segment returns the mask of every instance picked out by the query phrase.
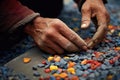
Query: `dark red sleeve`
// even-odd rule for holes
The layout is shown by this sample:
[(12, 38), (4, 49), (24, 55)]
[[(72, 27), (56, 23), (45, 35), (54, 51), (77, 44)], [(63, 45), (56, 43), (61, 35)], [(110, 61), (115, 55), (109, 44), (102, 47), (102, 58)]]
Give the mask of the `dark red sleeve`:
[(17, 0), (3, 0), (1, 1), (0, 2), (0, 32), (12, 31), (13, 30), (20, 26), (25, 24), (32, 20), (32, 19), (40, 14), (36, 13), (28, 8), (24, 6)]

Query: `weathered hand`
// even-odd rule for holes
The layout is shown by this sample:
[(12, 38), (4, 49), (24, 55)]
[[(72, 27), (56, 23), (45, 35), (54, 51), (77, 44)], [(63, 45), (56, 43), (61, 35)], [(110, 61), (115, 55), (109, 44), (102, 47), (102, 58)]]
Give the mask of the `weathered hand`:
[(69, 28), (68, 27), (67, 25), (60, 20), (58, 19), (53, 19), (47, 18), (37, 17), (34, 21), (32, 25), (28, 24), (25, 28), (25, 32), (26, 32), (33, 37), (33, 38), (35, 42), (38, 46), (41, 49), (47, 52), (48, 53), (54, 54), (58, 53), (59, 54), (64, 53), (64, 50), (71, 52), (80, 51), (78, 50), (82, 49), (86, 50), (87, 49), (86, 44), (83, 39), (82, 39), (73, 31)]
[(110, 17), (109, 19), (109, 15), (106, 9), (102, 0), (86, 0), (82, 6), (81, 9), (82, 19), (82, 23), (81, 28), (87, 28), (89, 25), (91, 20), (92, 20), (96, 27), (96, 32), (93, 37), (88, 44), (88, 47), (91, 48), (93, 47), (101, 41), (102, 41), (102, 40), (105, 36), (107, 31), (107, 27), (109, 23)]

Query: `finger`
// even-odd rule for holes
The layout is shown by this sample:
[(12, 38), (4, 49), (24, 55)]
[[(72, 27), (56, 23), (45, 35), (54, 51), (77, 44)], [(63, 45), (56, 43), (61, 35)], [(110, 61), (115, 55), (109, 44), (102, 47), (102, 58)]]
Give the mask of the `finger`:
[(64, 52), (64, 50), (59, 46), (51, 41), (52, 40), (47, 39), (45, 46), (47, 46), (55, 51), (59, 54), (65, 53)]
[(91, 12), (89, 8), (84, 8), (81, 10), (82, 16), (81, 28), (88, 28), (90, 24), (91, 18)]
[[(88, 45), (88, 47), (92, 48), (94, 46), (103, 40), (107, 32), (107, 25), (108, 27), (107, 17), (104, 15), (99, 14), (95, 17), (97, 17), (98, 23), (98, 28), (95, 34), (92, 39)], [(104, 18), (103, 19), (103, 17), (104, 17)]]
[[(67, 27), (68, 26), (64, 24), (64, 25), (59, 26), (59, 32), (66, 38), (74, 44), (80, 49), (82, 49), (86, 50), (87, 49), (86, 45), (87, 45), (85, 41), (79, 36), (78, 37), (77, 33), (74, 32), (74, 31)], [(61, 26), (65, 26), (66, 27), (61, 27)]]
[(107, 31), (104, 27), (106, 25), (102, 26), (104, 25), (100, 26), (97, 30), (97, 31), (90, 42), (89, 41), (88, 47), (91, 48), (92, 48), (96, 45), (103, 40), (106, 34), (106, 30)]
[(56, 54), (56, 52), (52, 49), (48, 47), (43, 46), (39, 46), (41, 50), (42, 50), (48, 53), (52, 54)]
[(70, 42), (72, 41), (70, 41), (60, 34), (56, 33), (51, 39), (57, 44), (61, 46), (62, 48), (70, 52), (75, 52), (80, 50), (76, 47), (78, 46), (76, 46), (72, 43)]

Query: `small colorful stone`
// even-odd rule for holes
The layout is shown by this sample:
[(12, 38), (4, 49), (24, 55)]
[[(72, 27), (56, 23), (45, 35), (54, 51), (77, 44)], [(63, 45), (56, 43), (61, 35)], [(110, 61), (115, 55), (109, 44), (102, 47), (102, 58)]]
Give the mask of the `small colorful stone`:
[(87, 64), (87, 61), (89, 60), (85, 59), (81, 62), (81, 64), (85, 64), (83, 65)]
[(25, 63), (29, 63), (31, 60), (32, 59), (28, 57), (24, 57), (26, 58), (23, 58), (23, 62)]
[(33, 70), (37, 70), (37, 66), (33, 66), (32, 68)]
[(51, 56), (47, 58), (49, 59), (48, 60), (49, 62), (53, 60), (55, 58)]
[(64, 78), (68, 77), (68, 74), (64, 72), (62, 73), (60, 73), (59, 76), (64, 79)]
[(46, 60), (44, 60), (43, 59), (42, 64), (46, 64)]
[(57, 62), (59, 62), (61, 59), (61, 57), (57, 55), (54, 56), (54, 61)]
[(33, 75), (36, 77), (39, 77), (40, 75), (40, 73), (36, 71), (34, 73), (33, 71)]
[(79, 77), (77, 76), (72, 76), (70, 80), (79, 80)]
[(50, 73), (52, 71), (49, 69), (50, 68), (44, 70), (45, 73)]
[(72, 73), (70, 74), (75, 74), (75, 69), (73, 68), (68, 68), (67, 71), (68, 72)]
[(36, 65), (40, 68), (41, 68), (45, 66), (45, 65), (40, 63), (41, 64)]
[(53, 70), (58, 70), (58, 67), (54, 65), (51, 65), (50, 68), (51, 72)]
[(75, 62), (69, 61), (68, 64), (68, 68), (74, 67), (75, 66)]

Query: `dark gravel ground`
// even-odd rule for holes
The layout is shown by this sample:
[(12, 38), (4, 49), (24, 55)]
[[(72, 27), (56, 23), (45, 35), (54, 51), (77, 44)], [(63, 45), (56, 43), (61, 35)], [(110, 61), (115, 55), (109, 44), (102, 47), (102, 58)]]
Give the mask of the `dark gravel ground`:
[[(119, 6), (120, 2), (119, 0), (109, 0), (108, 3), (107, 5), (106, 3), (106, 7), (110, 15), (110, 20), (111, 18), (110, 24), (115, 26), (118, 27), (112, 34), (107, 34), (106, 38), (112, 41), (109, 43), (103, 42), (101, 43), (93, 49), (93, 51), (97, 51), (104, 52), (108, 53), (108, 56), (106, 53), (107, 58), (105, 57), (106, 59), (104, 60), (109, 60), (114, 58), (115, 57), (110, 55), (118, 55), (118, 56), (120, 55), (120, 51), (116, 52), (113, 47), (117, 47), (116, 46), (120, 47), (120, 4)], [(9, 61), (18, 56), (22, 54), (28, 50), (36, 46), (33, 41), (33, 39), (29, 36), (27, 36), (24, 40), (19, 43), (14, 47), (9, 50), (5, 51), (0, 51), (0, 76), (0, 80), (7, 80), (7, 77), (5, 76), (11, 75), (12, 78), (14, 74), (15, 80), (30, 80), (22, 74), (17, 73), (13, 74), (13, 70), (5, 67), (1, 67), (2, 66)], [(74, 30), (83, 38), (91, 37), (93, 36), (93, 32), (95, 31), (94, 27), (92, 26), (94, 26), (91, 22), (90, 28), (86, 30), (81, 30), (80, 27), (81, 14), (79, 12), (77, 8), (75, 8), (73, 3), (72, 1), (68, 3), (67, 2), (60, 16), (58, 17), (67, 24), (70, 28)], [(119, 80), (120, 70), (119, 63), (120, 65), (120, 61), (119, 59), (117, 64), (117, 60), (114, 65), (109, 65), (110, 68), (110, 66), (113, 68), (109, 69), (109, 71), (110, 72), (116, 74), (117, 72), (119, 73), (117, 77), (115, 76), (116, 77), (112, 80)], [(104, 78), (104, 73), (107, 72), (108, 72), (108, 70), (104, 69), (105, 67), (105, 65), (102, 66), (104, 67), (100, 67), (104, 70), (102, 71), (99, 72), (99, 68), (98, 71), (98, 72), (102, 74), (103, 72), (103, 75), (101, 77), (103, 76)], [(90, 56), (89, 54), (87, 55), (84, 55), (84, 57), (88, 57), (88, 55)], [(98, 79), (98, 77), (97, 80), (106, 80), (104, 79)], [(107, 69), (109, 67), (107, 66), (106, 66)], [(92, 80), (96, 80), (96, 79), (92, 79)], [(72, 58), (75, 57), (74, 55)], [(97, 72), (96, 69), (95, 72)], [(94, 77), (94, 75), (91, 76)]]
[[(0, 65), (3, 65), (14, 58), (22, 54), (26, 51), (30, 49), (35, 46), (35, 45), (31, 37), (29, 36), (27, 37), (22, 41), (15, 46), (16, 47), (9, 49), (11, 50), (4, 51), (0, 51)], [(77, 27), (79, 28), (80, 24), (81, 16), (77, 9), (78, 8), (73, 8), (72, 2), (71, 2), (68, 4), (66, 3), (65, 7), (60, 16), (58, 17), (65, 22), (70, 28), (75, 29), (73, 28)], [(109, 0), (107, 5), (106, 6), (109, 12), (111, 17), (111, 21), (110, 24), (118, 26), (119, 25), (120, 25), (120, 2), (119, 0)], [(83, 33), (87, 35), (89, 33), (86, 31)], [(85, 35), (82, 36), (81, 34), (80, 36), (84, 37)], [(91, 36), (90, 34), (89, 36)], [(92, 27), (92, 24), (91, 25)]]

